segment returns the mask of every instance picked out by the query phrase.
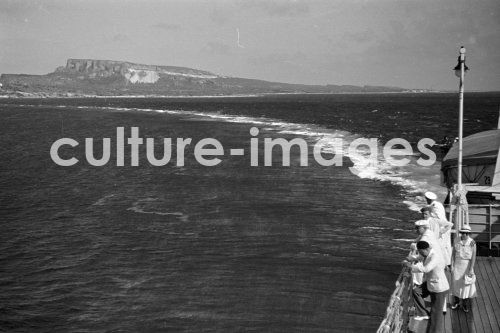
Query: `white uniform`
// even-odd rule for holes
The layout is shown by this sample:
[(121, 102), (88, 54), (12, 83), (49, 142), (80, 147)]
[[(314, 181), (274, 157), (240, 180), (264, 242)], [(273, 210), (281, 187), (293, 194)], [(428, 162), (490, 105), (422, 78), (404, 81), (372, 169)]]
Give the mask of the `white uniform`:
[(435, 200), (431, 202), (429, 206), (432, 208), (437, 218), (447, 221), (446, 213), (443, 204)]
[[(445, 231), (445, 232), (441, 234), (438, 240), (441, 246), (446, 265), (450, 265), (451, 263), (452, 246), (451, 245), (451, 234), (449, 229)], [(449, 223), (446, 217), (446, 213), (443, 205), (435, 200), (428, 206), (432, 208), (434, 217), (435, 217), (441, 220)]]
[(430, 228), (435, 236), (440, 247), (443, 257), (447, 266), (451, 264), (451, 255), (452, 251), (450, 237), (450, 230), (453, 225), (451, 222), (433, 217), (428, 218)]
[(424, 273), (425, 280), (427, 281), (427, 286), (429, 291), (436, 293), (443, 292), (449, 290), (449, 284), (444, 271), (445, 265), (441, 257), (438, 252), (433, 249), (432, 248), (428, 255), (423, 262), (419, 262), (412, 266), (412, 272), (420, 272)]
[[(416, 242), (420, 241), (424, 241), (428, 243), (430, 246), (432, 250), (433, 248), (437, 255), (442, 257), (443, 258), (441, 247), (432, 230), (428, 228), (425, 232), (416, 239)], [(424, 276), (424, 274), (420, 272), (413, 272), (412, 277), (413, 275), (413, 280), (414, 284), (420, 285), (425, 281)], [(421, 258), (415, 250), (415, 254), (413, 254), (413, 258), (416, 259)]]

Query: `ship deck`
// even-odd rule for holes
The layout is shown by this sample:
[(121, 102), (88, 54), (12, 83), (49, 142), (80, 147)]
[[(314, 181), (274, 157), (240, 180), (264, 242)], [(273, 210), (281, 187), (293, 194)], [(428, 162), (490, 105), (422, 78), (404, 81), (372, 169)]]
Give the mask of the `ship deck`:
[[(445, 318), (442, 332), (451, 333), (496, 333), (500, 332), (500, 257), (477, 257), (475, 268), (476, 278), (477, 296), (472, 302), (471, 310), (467, 313), (460, 309), (452, 310), (449, 306)], [(425, 333), (428, 320), (416, 321), (411, 320), (409, 327), (416, 333)]]

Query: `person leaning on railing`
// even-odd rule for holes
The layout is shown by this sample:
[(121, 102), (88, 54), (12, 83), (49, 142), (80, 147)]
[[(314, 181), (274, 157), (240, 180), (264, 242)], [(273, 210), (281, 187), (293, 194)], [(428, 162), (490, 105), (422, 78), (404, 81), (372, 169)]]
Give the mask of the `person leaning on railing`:
[(469, 312), (471, 304), (471, 298), (476, 297), (476, 292), (474, 268), (476, 257), (476, 245), (474, 240), (470, 237), (471, 227), (465, 224), (459, 231), (460, 235), (460, 240), (456, 241), (453, 249), (452, 260), (452, 294), (454, 297), (454, 303), (452, 306), (453, 310), (461, 306), (465, 312)]
[(413, 293), (414, 299), (420, 299), (422, 302), (415, 302), (418, 311), (427, 312), (426, 308), (418, 309), (419, 304), (425, 304), (422, 299), (430, 295), (431, 301), (431, 307), (428, 333), (438, 333), (443, 326), (444, 316), (442, 310), (449, 288), (449, 284), (445, 274), (445, 263), (443, 257), (438, 249), (432, 249), (427, 241), (419, 241), (417, 244), (417, 249), (420, 255), (419, 260), (414, 264), (408, 260), (403, 263), (408, 267), (411, 267), (412, 272), (424, 272), (424, 282), (420, 288), (414, 288)]
[[(414, 223), (415, 225), (416, 232), (418, 236), (415, 242), (410, 245), (411, 253), (407, 258), (408, 262), (415, 262), (423, 259), (419, 254), (417, 248), (418, 241), (426, 241), (430, 246), (432, 248), (441, 255), (441, 249), (437, 240), (433, 232), (430, 228), (429, 220), (419, 220)], [(414, 301), (416, 312), (415, 320), (423, 320), (429, 318), (429, 311), (425, 308), (425, 303), (422, 297), (418, 296), (422, 294), (422, 285), (425, 281), (423, 272), (412, 272)]]

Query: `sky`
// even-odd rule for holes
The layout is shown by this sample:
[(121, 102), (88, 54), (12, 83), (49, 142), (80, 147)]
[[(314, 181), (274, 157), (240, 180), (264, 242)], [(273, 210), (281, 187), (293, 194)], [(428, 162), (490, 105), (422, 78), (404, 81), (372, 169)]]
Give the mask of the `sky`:
[(178, 66), (207, 70), (222, 75), (292, 83), (317, 84), (381, 85), (408, 88), (458, 90), (458, 79), (453, 72), (461, 44), (466, 47), (467, 65), (470, 69), (465, 78), (465, 90), (500, 91), (500, 0), (246, 0), (140, 0), (52, 0), (0, 0), (0, 73), (46, 74), (65, 64), (68, 58), (83, 58), (127, 61), (144, 64)]

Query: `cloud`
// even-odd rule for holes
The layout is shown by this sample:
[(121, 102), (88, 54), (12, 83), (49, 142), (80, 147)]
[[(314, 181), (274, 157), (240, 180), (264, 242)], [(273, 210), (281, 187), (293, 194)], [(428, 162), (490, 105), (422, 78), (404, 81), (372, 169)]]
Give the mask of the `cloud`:
[(180, 26), (176, 24), (164, 23), (159, 23), (152, 25), (153, 28), (168, 31), (173, 31), (180, 30), (181, 27)]

